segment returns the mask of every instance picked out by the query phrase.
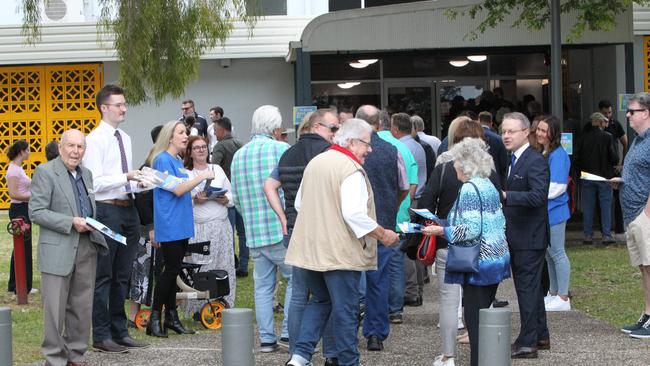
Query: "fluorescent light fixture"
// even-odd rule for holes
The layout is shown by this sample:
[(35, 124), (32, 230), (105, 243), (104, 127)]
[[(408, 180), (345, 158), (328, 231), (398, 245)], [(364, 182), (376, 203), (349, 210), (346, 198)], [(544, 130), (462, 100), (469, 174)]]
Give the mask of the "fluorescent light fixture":
[(368, 65), (376, 63), (379, 60), (377, 59), (362, 59), (358, 60), (359, 63), (366, 64)]
[(360, 82), (348, 82), (346, 83), (339, 83), (336, 85), (340, 88), (345, 89), (349, 89), (355, 86), (360, 85)]
[(487, 56), (485, 55), (469, 55), (471, 56), (467, 56), (467, 59), (474, 62), (481, 62), (486, 60), (487, 58)]
[(367, 64), (359, 62), (350, 62), (349, 65), (354, 68), (360, 69), (369, 66), (369, 64)]
[(466, 66), (469, 62), (469, 61), (465, 59), (466, 60), (450, 60), (449, 62), (452, 66), (457, 67), (462, 67)]

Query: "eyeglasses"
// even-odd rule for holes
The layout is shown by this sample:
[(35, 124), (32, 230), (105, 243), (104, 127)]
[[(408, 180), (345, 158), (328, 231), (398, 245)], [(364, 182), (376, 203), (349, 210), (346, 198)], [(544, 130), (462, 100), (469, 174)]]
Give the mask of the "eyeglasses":
[(515, 133), (527, 130), (528, 129), (520, 129), (518, 130), (502, 130), (501, 134), (505, 136), (506, 135), (514, 135)]
[(107, 103), (104, 105), (113, 106), (114, 106), (118, 108), (118, 109), (125, 108), (127, 107), (126, 103), (117, 103), (111, 104)]
[(333, 133), (337, 132), (339, 129), (339, 127), (335, 125), (330, 125), (319, 122), (316, 123), (328, 129)]
[(648, 110), (646, 109), (627, 109), (626, 114), (634, 115), (635, 112), (640, 112)]
[(367, 147), (371, 148), (371, 143), (357, 138), (358, 139), (354, 139), (366, 145)]
[(192, 149), (194, 151), (198, 151), (207, 150), (208, 148), (208, 146), (206, 145), (201, 145), (199, 146), (193, 146)]
[(180, 108), (184, 111), (186, 111), (190, 109), (194, 107), (189, 106), (191, 107), (182, 107)]

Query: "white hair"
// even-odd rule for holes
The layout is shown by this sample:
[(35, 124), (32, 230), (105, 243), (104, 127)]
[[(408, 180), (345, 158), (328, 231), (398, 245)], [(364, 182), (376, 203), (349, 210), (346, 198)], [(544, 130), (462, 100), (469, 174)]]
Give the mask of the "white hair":
[(424, 125), (424, 121), (421, 117), (417, 115), (413, 115), (410, 119), (414, 129), (418, 132), (423, 131), (425, 127)]
[(251, 133), (256, 134), (264, 134), (271, 135), (274, 130), (280, 128), (282, 123), (282, 118), (279, 110), (276, 106), (268, 105), (263, 105), (255, 110), (252, 117), (252, 126)]
[(347, 120), (341, 124), (339, 129), (333, 138), (333, 142), (343, 147), (348, 147), (350, 140), (356, 139), (360, 139), (364, 134), (368, 134), (372, 133), (372, 127), (365, 121), (361, 119), (356, 118), (352, 118)]
[(463, 174), (469, 178), (477, 177), (482, 177), (486, 178), (491, 175), (491, 171), (495, 169), (493, 158), (489, 153), (487, 144), (481, 138), (465, 138), (457, 143), (448, 151), (440, 155), (437, 160), (436, 164), (442, 164), (450, 161), (454, 161), (454, 166), (463, 172)]

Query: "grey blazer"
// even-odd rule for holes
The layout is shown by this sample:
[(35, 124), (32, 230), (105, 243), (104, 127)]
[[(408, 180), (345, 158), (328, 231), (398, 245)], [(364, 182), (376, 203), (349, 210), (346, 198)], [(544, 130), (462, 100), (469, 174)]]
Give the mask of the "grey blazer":
[[(73, 190), (67, 170), (60, 157), (38, 166), (33, 176), (29, 206), (29, 214), (32, 222), (40, 225), (40, 234), (38, 242), (38, 267), (41, 272), (65, 277), (71, 273), (75, 260), (80, 235), (73, 227), (73, 217), (79, 215)], [(87, 169), (82, 167), (82, 180), (87, 188), (94, 215), (96, 211), (92, 179), (92, 173)], [(100, 253), (105, 253), (109, 250), (103, 235), (98, 232), (90, 232), (90, 240)]]

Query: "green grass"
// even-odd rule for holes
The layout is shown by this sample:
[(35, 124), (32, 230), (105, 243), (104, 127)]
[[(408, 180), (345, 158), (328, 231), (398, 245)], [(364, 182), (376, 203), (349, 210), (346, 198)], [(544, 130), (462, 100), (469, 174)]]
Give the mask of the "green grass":
[[(9, 266), (11, 254), (13, 247), (13, 240), (6, 230), (8, 219), (8, 211), (0, 211), (0, 307), (10, 307), (12, 311), (12, 322), (13, 354), (14, 365), (20, 365), (33, 362), (42, 359), (40, 348), (43, 334), (41, 298), (40, 293), (33, 295), (29, 295), (29, 305), (17, 305), (16, 296), (6, 291), (7, 282), (9, 277)], [(237, 285), (236, 306), (242, 308), (249, 308), (254, 309), (252, 262), (249, 262), (249, 276), (245, 278), (237, 278)], [(40, 288), (40, 273), (37, 269), (36, 258), (36, 252), (39, 227), (35, 226), (33, 234), (33, 251), (34, 265), (33, 288)], [(131, 334), (134, 338), (152, 343), (159, 343), (165, 341), (146, 336), (144, 333), (131, 330)], [(283, 299), (286, 286), (285, 282), (282, 278), (276, 299)], [(203, 329), (198, 323), (190, 325), (196, 330)], [(281, 319), (282, 314), (276, 314), (276, 320)], [(128, 315), (128, 304), (126, 310)], [(185, 323), (189, 324), (186, 318)]]
[(603, 248), (596, 248), (589, 246), (568, 247), (568, 255), (571, 261), (572, 273), (570, 288), (572, 293), (572, 306), (602, 321), (618, 327), (635, 321), (644, 308), (643, 292), (641, 286), (641, 275), (639, 269), (630, 265), (627, 248), (623, 245), (605, 247)]

